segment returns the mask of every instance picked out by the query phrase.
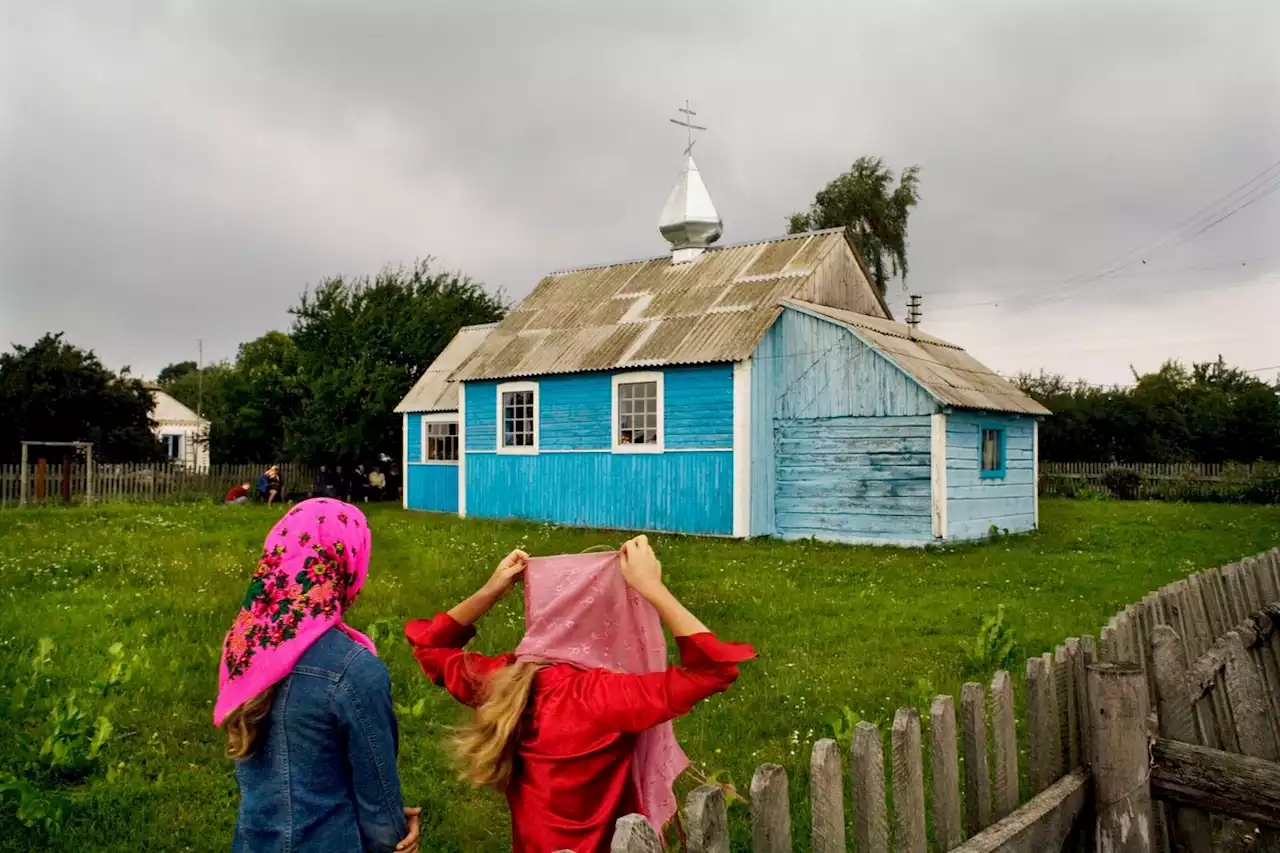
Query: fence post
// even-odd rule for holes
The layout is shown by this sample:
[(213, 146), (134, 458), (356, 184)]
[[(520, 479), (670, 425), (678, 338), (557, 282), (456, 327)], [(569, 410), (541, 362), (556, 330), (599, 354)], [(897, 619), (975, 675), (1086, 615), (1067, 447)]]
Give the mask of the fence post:
[(1147, 734), (1148, 692), (1141, 667), (1130, 663), (1101, 663), (1090, 666), (1088, 673), (1093, 736), (1091, 750), (1098, 849), (1115, 853), (1153, 853), (1154, 828), (1149, 780), (1149, 742)]
[(995, 767), (995, 817), (1000, 820), (1018, 808), (1019, 790), (1018, 753), (1011, 677), (1007, 671), (1001, 670), (995, 674), (990, 688), (993, 755)]
[(873, 724), (863, 721), (855, 727), (851, 745), (853, 774), (855, 845), (858, 853), (888, 853), (888, 839), (883, 754), (879, 729)]
[(892, 786), (894, 801), (895, 833), (895, 850), (899, 853), (926, 853), (926, 833), (919, 711), (913, 708), (899, 708), (895, 715), (892, 728), (891, 741), (893, 772)]
[(810, 793), (812, 816), (812, 853), (846, 853), (844, 809), (844, 790), (841, 760), (839, 749), (835, 741), (830, 739), (821, 739), (814, 744), (811, 757)]
[(631, 814), (617, 820), (615, 830), (610, 847), (610, 853), (663, 853), (662, 842), (646, 818), (637, 814)]
[(764, 764), (757, 768), (753, 776), (750, 789), (753, 843), (753, 853), (792, 853), (789, 807), (789, 791), (785, 769), (778, 764)]
[[(1186, 667), (1181, 639), (1173, 628), (1160, 623), (1153, 628), (1153, 669), (1158, 706), (1158, 717), (1161, 737), (1191, 744), (1199, 744), (1192, 707), (1187, 694)], [(1185, 806), (1167, 805), (1167, 809), (1172, 813), (1172, 839), (1177, 853), (1195, 853), (1212, 849), (1211, 826), (1206, 812)]]
[[(987, 827), (992, 821), (992, 802), (990, 776), (987, 754), (987, 737), (984, 696), (981, 685), (971, 682), (963, 684), (961, 691), (961, 720), (964, 761), (966, 827), (969, 835), (975, 835)], [(1016, 800), (1016, 774), (1014, 796)]]
[(685, 818), (688, 853), (730, 853), (727, 823), (727, 806), (722, 789), (715, 786), (700, 786), (690, 793), (686, 801)]
[[(964, 841), (961, 823), (955, 710), (953, 697), (940, 694), (933, 700), (930, 711), (933, 832), (936, 846), (942, 850), (950, 850)], [(979, 706), (981, 709), (981, 689), (979, 688)]]

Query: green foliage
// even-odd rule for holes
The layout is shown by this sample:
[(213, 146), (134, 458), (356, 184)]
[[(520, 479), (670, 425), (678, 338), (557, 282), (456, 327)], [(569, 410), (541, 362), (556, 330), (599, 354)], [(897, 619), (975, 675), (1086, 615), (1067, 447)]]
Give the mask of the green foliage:
[(857, 159), (849, 170), (831, 181), (824, 189), (818, 192), (808, 212), (791, 214), (788, 218), (788, 234), (844, 226), (860, 258), (868, 265), (874, 284), (883, 296), (890, 278), (900, 275), (905, 282), (908, 271), (907, 242), (908, 218), (919, 200), (919, 166), (910, 166), (903, 170), (895, 185), (895, 174), (880, 158), (863, 156)]
[(435, 272), (429, 258), (408, 268), (386, 268), (373, 278), (330, 278), (305, 295), (291, 311), (295, 318), (291, 336), (297, 348), (299, 376), (306, 389), (298, 412), (289, 421), (286, 438), (287, 452), (292, 458), (337, 462), (376, 459), (381, 452), (397, 458), (401, 447), (401, 419), (392, 411), (425, 368), (440, 353), (461, 326), (496, 321), (505, 313), (504, 303), (470, 278), (455, 272)]
[(1138, 498), (1142, 485), (1142, 477), (1136, 470), (1114, 466), (1103, 473), (1103, 484), (1110, 493), (1121, 500), (1134, 500)]
[[(758, 765), (779, 762), (794, 781), (806, 779), (813, 740), (826, 736), (829, 713), (848, 706), (886, 731), (897, 707), (922, 703), (932, 691), (957, 696), (964, 680), (977, 680), (966, 663), (978, 627), (1003, 602), (1005, 624), (1018, 635), (1018, 659), (1050, 649), (1065, 637), (1096, 632), (1117, 607), (1192, 571), (1227, 563), (1280, 543), (1280, 507), (1043, 500), (1039, 533), (932, 550), (846, 547), (813, 542), (739, 541), (651, 535), (671, 589), (724, 640), (753, 642), (760, 658), (742, 663), (740, 680), (675, 722), (677, 735), (695, 768), (743, 796)], [(14, 818), (20, 793), (8, 793), (0, 817), (0, 853), (102, 850), (212, 851), (229, 849), (238, 793), (222, 735), (210, 722), (220, 645), (244, 592), (265, 532), (281, 516), (277, 508), (250, 506), (236, 512), (212, 512), (208, 506), (109, 505), (58, 511), (0, 512), (0, 587), (10, 594), (0, 596), (0, 683), (0, 772), (29, 781), (53, 809), (53, 796), (70, 797), (62, 833), (53, 837)], [(377, 622), (379, 657), (390, 671), (393, 702), (401, 705), (400, 772), (407, 804), (423, 806), (424, 844), (441, 853), (510, 851), (506, 801), (459, 781), (445, 738), (469, 713), (425, 679), (400, 631), (405, 621), (444, 610), (474, 591), (514, 546), (536, 554), (574, 553), (620, 540), (624, 534), (403, 512), (395, 506), (373, 506), (368, 514), (375, 542), (369, 580), (348, 621), (362, 630)], [(89, 722), (106, 715), (116, 729), (82, 783), (62, 783), (22, 770), (35, 755), (17, 743), (18, 731), (30, 732), (39, 751), (52, 702), (73, 688)], [(523, 602), (518, 588), (483, 619), (469, 648), (489, 655), (510, 651), (521, 637)], [(144, 647), (157, 673), (140, 669), (100, 701), (91, 688), (114, 663), (106, 647), (119, 640), (127, 660)], [(3, 706), (9, 684), (30, 682), (40, 636), (58, 644), (22, 711)], [(791, 786), (793, 831), (798, 853), (808, 849), (808, 785)], [(750, 825), (740, 800), (732, 798), (733, 850), (750, 850)], [(677, 783), (681, 800), (700, 778), (692, 772)], [(925, 674), (936, 691), (914, 685)]]
[[(62, 333), (46, 334), (30, 346), (15, 345), (12, 352), (0, 354), (0, 455), (0, 462), (17, 462), (20, 458), (20, 441), (92, 441), (95, 459), (104, 462), (143, 462), (161, 459), (162, 450), (151, 430), (152, 397), (140, 381), (130, 377), (127, 368), (117, 374), (104, 367), (95, 354), (62, 341)], [(60, 459), (64, 448), (48, 448), (41, 451), (49, 460)]]
[(1044, 460), (1067, 462), (1193, 462), (1206, 463), (1280, 461), (1280, 385), (1269, 385), (1250, 374), (1227, 365), (1221, 360), (1193, 364), (1190, 369), (1175, 361), (1166, 362), (1157, 372), (1134, 376), (1134, 387), (1109, 389), (1068, 381), (1058, 374), (1020, 375), (1014, 383), (1055, 413), (1040, 425), (1040, 453)]
[(854, 731), (856, 727), (863, 719), (861, 715), (853, 711), (847, 706), (843, 706), (839, 711), (828, 718), (826, 723), (832, 737), (839, 746), (842, 753), (846, 753), (850, 750)]
[(995, 615), (986, 617), (971, 645), (967, 649), (967, 669), (970, 674), (985, 674), (1001, 669), (1011, 669), (1016, 664), (1018, 647), (1015, 630), (1005, 622), (1005, 606), (1000, 604)]
[(373, 278), (329, 278), (302, 295), (291, 311), (295, 318), (290, 334), (274, 330), (241, 346), (234, 362), (206, 366), (201, 376), (188, 361), (164, 369), (166, 391), (192, 409), (200, 402), (203, 415), (210, 420), (211, 455), (213, 464), (294, 459), (315, 463), (344, 464), (375, 461), (382, 454), (399, 458), (401, 421), (392, 410), (462, 326), (499, 320), (506, 311), (504, 301), (461, 273), (434, 271), (429, 258), (408, 268), (387, 268)]

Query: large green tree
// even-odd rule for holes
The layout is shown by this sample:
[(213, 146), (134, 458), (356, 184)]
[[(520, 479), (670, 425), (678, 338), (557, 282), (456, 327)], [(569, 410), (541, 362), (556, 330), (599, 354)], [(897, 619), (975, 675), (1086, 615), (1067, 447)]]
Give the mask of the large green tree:
[(96, 460), (108, 462), (135, 462), (161, 459), (162, 451), (152, 431), (154, 401), (140, 380), (130, 377), (127, 368), (117, 374), (106, 368), (92, 351), (82, 350), (62, 340), (62, 333), (47, 333), (30, 346), (15, 345), (11, 353), (0, 354), (0, 459), (13, 462), (20, 458), (20, 441), (92, 441)]
[(296, 346), (302, 397), (300, 409), (287, 426), (286, 450), (294, 459), (343, 461), (372, 460), (383, 454), (397, 458), (401, 447), (401, 420), (392, 411), (425, 368), (436, 358), (461, 326), (499, 320), (507, 309), (501, 295), (490, 294), (477, 282), (459, 273), (435, 271), (429, 258), (410, 267), (386, 268), (374, 278), (330, 278), (305, 294), (292, 312), (295, 318), (290, 337)]
[(817, 194), (808, 211), (791, 214), (788, 220), (788, 233), (840, 227), (845, 228), (855, 249), (868, 267), (877, 289), (883, 295), (892, 276), (901, 276), (904, 282), (908, 272), (908, 221), (911, 211), (919, 201), (919, 166), (906, 167), (898, 177), (878, 156), (857, 158), (849, 170), (832, 180)]
[(1243, 371), (1229, 366), (1221, 358), (1187, 367), (1175, 361), (1166, 362), (1158, 371), (1134, 376), (1134, 385), (1126, 388), (1100, 388), (1084, 383), (1073, 383), (1053, 374), (1019, 376), (1015, 384), (1054, 412), (1041, 426), (1041, 456), (1051, 461), (1182, 462), (1218, 463), (1280, 460), (1280, 385), (1270, 385)]

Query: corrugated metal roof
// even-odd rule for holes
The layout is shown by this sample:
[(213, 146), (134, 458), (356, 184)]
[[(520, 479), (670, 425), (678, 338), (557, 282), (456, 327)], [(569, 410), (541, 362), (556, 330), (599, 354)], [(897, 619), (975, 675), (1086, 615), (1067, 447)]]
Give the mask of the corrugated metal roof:
[(578, 372), (622, 367), (738, 361), (748, 356), (780, 311), (780, 301), (798, 293), (829, 250), (845, 241), (842, 229), (829, 230), (710, 249), (688, 263), (673, 264), (669, 256), (555, 273), (544, 278), (532, 293), (494, 330), (472, 356), (453, 373), (454, 380), (493, 379)]
[(1036, 415), (1050, 415), (1050, 411), (975, 359), (960, 347), (919, 331), (912, 332), (906, 325), (798, 300), (787, 300), (784, 304), (827, 318), (849, 327), (871, 346), (893, 361), (943, 403), (962, 408)]
[(459, 331), (418, 380), (394, 410), (397, 413), (443, 411), (453, 411), (458, 409), (458, 398), (457, 385), (449, 380), (450, 374), (470, 356), (500, 324), (493, 323), (463, 327)]

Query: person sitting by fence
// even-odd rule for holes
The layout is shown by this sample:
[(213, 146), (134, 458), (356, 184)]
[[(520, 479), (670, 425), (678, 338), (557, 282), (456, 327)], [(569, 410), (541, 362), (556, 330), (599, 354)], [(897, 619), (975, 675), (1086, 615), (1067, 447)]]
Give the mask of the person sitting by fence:
[(269, 505), (282, 498), (282, 488), (278, 466), (272, 465), (258, 479), (256, 486), (257, 494), (259, 500)]
[(225, 505), (238, 505), (247, 503), (251, 493), (251, 487), (249, 483), (245, 483), (232, 487), (225, 496)]
[(313, 487), (312, 497), (323, 497), (338, 498), (337, 489), (334, 484), (334, 477), (328, 471), (326, 465), (321, 465), (314, 480)]
[(368, 481), (369, 496), (371, 500), (378, 501), (383, 501), (386, 497), (386, 478), (378, 466), (375, 466), (369, 474)]
[[(756, 657), (752, 646), (721, 642), (666, 589), (661, 580), (661, 567), (644, 536), (627, 542), (620, 553), (530, 559), (522, 550), (510, 553), (478, 591), (446, 613), (408, 623), (404, 632), (425, 675), (475, 712), (453, 742), (466, 779), (505, 792), (511, 812), (514, 853), (571, 850), (581, 853), (607, 852), (617, 819), (639, 812), (659, 831), (677, 810), (672, 784), (689, 763), (674, 738), (671, 721), (689, 712), (698, 701), (729, 688), (739, 675), (738, 663)], [(476, 633), (472, 626), (525, 574), (526, 632), (515, 652), (493, 658), (461, 649)], [(667, 667), (663, 622), (676, 638), (683, 664)]]
[(355, 507), (328, 498), (301, 502), (272, 528), (243, 603), (223, 643), (213, 723), (225, 731), (228, 756), (234, 759), (240, 798), (232, 851), (324, 851), (347, 850), (412, 853), (419, 848), (419, 809), (405, 809), (397, 770), (398, 734), (387, 668), (377, 656), (373, 642), (344, 621), (366, 582), (372, 538), (365, 516)]

